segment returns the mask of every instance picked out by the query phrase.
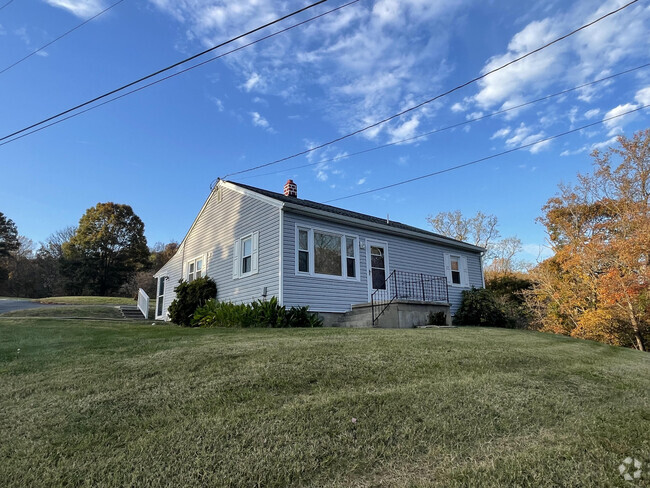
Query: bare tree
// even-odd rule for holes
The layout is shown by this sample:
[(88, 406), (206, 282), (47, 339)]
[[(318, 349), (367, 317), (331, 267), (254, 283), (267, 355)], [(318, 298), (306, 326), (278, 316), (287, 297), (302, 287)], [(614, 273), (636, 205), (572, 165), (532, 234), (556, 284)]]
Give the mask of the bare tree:
[(442, 235), (458, 240), (471, 243), (481, 247), (488, 248), (492, 242), (500, 236), (498, 229), (497, 230), (498, 221), (497, 217), (493, 215), (487, 215), (480, 211), (473, 217), (464, 217), (459, 209), (451, 212), (441, 212), (434, 216), (428, 216), (427, 220), (434, 231)]

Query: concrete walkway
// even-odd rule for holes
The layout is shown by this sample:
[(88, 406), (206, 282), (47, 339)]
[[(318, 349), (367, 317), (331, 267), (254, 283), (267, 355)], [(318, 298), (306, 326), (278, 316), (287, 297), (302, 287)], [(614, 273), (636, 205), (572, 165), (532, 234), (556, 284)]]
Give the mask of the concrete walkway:
[(24, 300), (7, 298), (0, 298), (0, 314), (16, 310), (20, 310), (36, 308), (51, 306), (51, 305), (44, 304), (33, 302), (27, 299)]

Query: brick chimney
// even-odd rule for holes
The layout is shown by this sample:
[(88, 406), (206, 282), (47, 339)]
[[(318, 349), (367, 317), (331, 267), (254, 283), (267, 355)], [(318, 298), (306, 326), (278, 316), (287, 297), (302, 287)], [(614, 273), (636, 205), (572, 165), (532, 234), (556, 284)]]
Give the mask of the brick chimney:
[(297, 198), (297, 185), (292, 181), (294, 180), (288, 179), (284, 186), (284, 194), (285, 196)]

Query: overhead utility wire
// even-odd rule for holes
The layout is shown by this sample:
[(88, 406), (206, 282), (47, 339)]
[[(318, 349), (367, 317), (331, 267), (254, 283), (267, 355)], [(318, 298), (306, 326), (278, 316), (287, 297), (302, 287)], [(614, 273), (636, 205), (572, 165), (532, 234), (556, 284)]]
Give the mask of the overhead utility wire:
[(287, 19), (323, 3), (329, 0), (320, 0), (312, 4), (244, 33), (203, 51), (155, 72), (124, 85), (64, 111), (0, 138), (0, 142), (17, 135), (62, 116), (124, 90), (153, 77), (168, 71), (217, 49), (263, 29)]
[(0, 71), (0, 75), (19, 64), (68, 35), (93, 20), (102, 15), (125, 0), (119, 0), (98, 13), (64, 33), (20, 59)]
[(4, 4), (5, 5), (0, 6), (0, 10), (2, 10), (13, 2), (15, 0), (9, 0), (9, 1)]
[(478, 164), (482, 162), (502, 156), (531, 147), (535, 145), (565, 136), (600, 124), (650, 107), (650, 103), (622, 113), (573, 129), (551, 136), (539, 139), (533, 142), (519, 146), (515, 148), (497, 153), (468, 162), (434, 172), (373, 189), (364, 191), (333, 199), (324, 202), (329, 203), (371, 193), (402, 185), (427, 178), (459, 169), (469, 166)]
[(11, 139), (0, 142), (0, 147), (22, 138), (85, 113), (102, 106), (172, 78), (238, 51), (283, 33), (318, 19), (322, 17), (361, 1), (362, 0), (353, 0), (345, 4), (280, 30), (276, 32), (260, 38), (219, 55), (186, 68), (164, 77), (126, 92), (80, 111), (59, 119), (50, 123), (21, 134)]
[(632, 1), (554, 40), (546, 44), (485, 73), (447, 91), (379, 121), (352, 132), (329, 141), (288, 156), (261, 165), (227, 174), (223, 178), (248, 172), (275, 164), (301, 156), (364, 132), (417, 109), (463, 88), (528, 57), (583, 30), (639, 1), (640, 0), (632, 0)]
[(609, 80), (616, 77), (649, 67), (650, 62), (642, 65), (596, 80), (571, 88), (555, 93), (544, 96), (512, 107), (487, 114), (478, 117), (467, 119), (465, 121), (439, 128), (407, 138), (395, 141), (356, 152), (337, 156), (302, 165), (271, 172), (253, 175), (242, 178), (241, 180), (284, 173), (317, 165), (337, 161), (408, 142), (415, 140), (437, 133), (456, 128), (488, 118), (492, 117), (555, 97)]

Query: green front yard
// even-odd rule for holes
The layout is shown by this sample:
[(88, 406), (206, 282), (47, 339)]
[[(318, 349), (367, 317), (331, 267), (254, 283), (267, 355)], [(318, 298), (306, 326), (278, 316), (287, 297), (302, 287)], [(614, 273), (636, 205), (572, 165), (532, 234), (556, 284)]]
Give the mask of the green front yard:
[(539, 333), (477, 328), (406, 330), (280, 329), (184, 329), (168, 325), (146, 325), (115, 321), (76, 321), (59, 319), (0, 317), (0, 485), (5, 486), (238, 486), (633, 486), (622, 479), (617, 468), (628, 455), (650, 464), (650, 354)]

